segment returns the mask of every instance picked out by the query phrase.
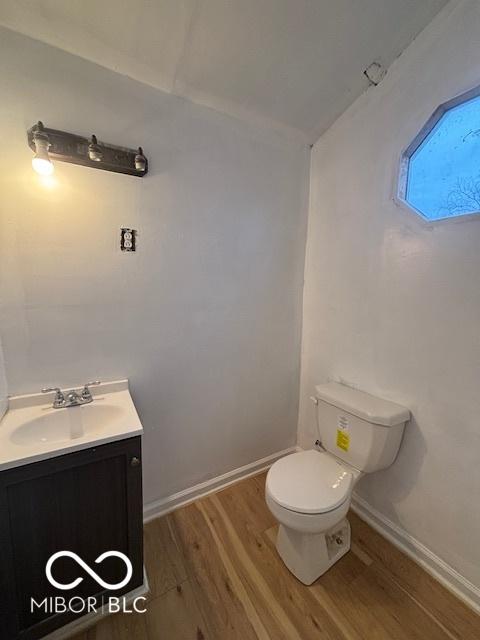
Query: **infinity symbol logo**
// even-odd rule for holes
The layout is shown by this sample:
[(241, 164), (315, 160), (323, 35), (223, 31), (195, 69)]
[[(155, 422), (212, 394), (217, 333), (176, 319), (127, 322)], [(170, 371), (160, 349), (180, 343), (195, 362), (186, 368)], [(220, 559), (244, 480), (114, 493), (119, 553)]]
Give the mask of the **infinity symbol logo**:
[(117, 557), (123, 560), (127, 569), (126, 577), (120, 582), (116, 584), (111, 584), (105, 581), (94, 571), (76, 554), (70, 551), (60, 551), (51, 556), (46, 565), (46, 577), (53, 586), (61, 590), (70, 590), (75, 588), (83, 581), (83, 577), (79, 577), (69, 584), (63, 584), (56, 581), (52, 575), (52, 567), (55, 561), (61, 557), (69, 557), (73, 559), (102, 587), (109, 590), (117, 590), (122, 588), (130, 581), (133, 572), (132, 563), (125, 554), (117, 551), (108, 551), (100, 555), (94, 562), (99, 565), (105, 559), (109, 557)]

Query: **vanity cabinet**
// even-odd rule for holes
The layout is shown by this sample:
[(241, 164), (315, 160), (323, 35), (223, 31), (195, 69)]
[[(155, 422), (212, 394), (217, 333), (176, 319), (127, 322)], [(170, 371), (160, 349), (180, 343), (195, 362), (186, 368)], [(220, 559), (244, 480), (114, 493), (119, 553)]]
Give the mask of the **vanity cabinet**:
[[(137, 436), (0, 472), (0, 640), (34, 640), (41, 638), (84, 614), (65, 612), (54, 613), (36, 608), (32, 611), (32, 597), (38, 603), (47, 598), (94, 598), (98, 606), (103, 597), (120, 596), (143, 585), (143, 540), (141, 438)], [(105, 589), (71, 557), (59, 557), (52, 567), (53, 578), (63, 585), (83, 579), (73, 590), (61, 590), (51, 585), (46, 576), (46, 565), (51, 555), (64, 550), (73, 551), (108, 584), (119, 584), (126, 576), (126, 565), (122, 559), (110, 556), (97, 565), (94, 561), (107, 551), (115, 550), (124, 553), (132, 563), (133, 573), (130, 582), (118, 592)]]

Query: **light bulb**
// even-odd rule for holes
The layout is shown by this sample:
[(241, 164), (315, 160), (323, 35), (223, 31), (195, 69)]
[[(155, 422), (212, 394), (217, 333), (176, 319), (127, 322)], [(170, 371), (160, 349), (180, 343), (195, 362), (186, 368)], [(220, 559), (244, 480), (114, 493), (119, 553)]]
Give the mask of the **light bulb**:
[(137, 171), (142, 171), (142, 172), (146, 171), (147, 164), (147, 160), (143, 153), (142, 147), (139, 147), (138, 150), (137, 154), (135, 156), (134, 161), (135, 167)]
[(53, 174), (54, 170), (54, 166), (51, 161), (47, 158), (36, 155), (32, 159), (32, 167), (39, 175), (44, 176), (49, 176)]
[(88, 155), (90, 160), (98, 162), (103, 159), (103, 152), (99, 144), (98, 144), (96, 136), (92, 134), (91, 139), (88, 148)]
[(33, 136), (33, 141), (35, 145), (35, 154), (32, 160), (32, 167), (39, 175), (46, 176), (51, 175), (54, 171), (54, 167), (50, 160), (48, 151), (50, 146), (48, 135), (45, 133), (43, 123), (39, 121)]

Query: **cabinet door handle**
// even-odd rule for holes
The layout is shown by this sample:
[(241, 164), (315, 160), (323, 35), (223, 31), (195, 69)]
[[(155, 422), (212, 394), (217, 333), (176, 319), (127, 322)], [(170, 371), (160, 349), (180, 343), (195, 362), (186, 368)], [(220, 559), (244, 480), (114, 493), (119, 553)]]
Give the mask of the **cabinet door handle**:
[(131, 461), (130, 462), (131, 467), (136, 467), (140, 466), (140, 459), (137, 457), (132, 457)]

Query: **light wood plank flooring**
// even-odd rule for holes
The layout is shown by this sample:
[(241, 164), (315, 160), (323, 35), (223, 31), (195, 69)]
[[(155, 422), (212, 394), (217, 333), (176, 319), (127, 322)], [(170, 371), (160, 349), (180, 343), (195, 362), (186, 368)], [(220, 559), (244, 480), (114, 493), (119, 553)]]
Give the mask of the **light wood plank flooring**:
[(414, 563), (373, 530), (353, 513), (349, 514), (353, 537), (352, 550), (312, 586), (307, 587), (298, 582), (283, 565), (274, 548), (276, 524), (265, 504), (264, 495), (265, 474), (260, 474), (153, 521), (145, 527), (146, 565), (151, 587), (147, 614), (110, 616), (74, 639), (79, 640), (298, 640), (480, 640), (480, 618)]

